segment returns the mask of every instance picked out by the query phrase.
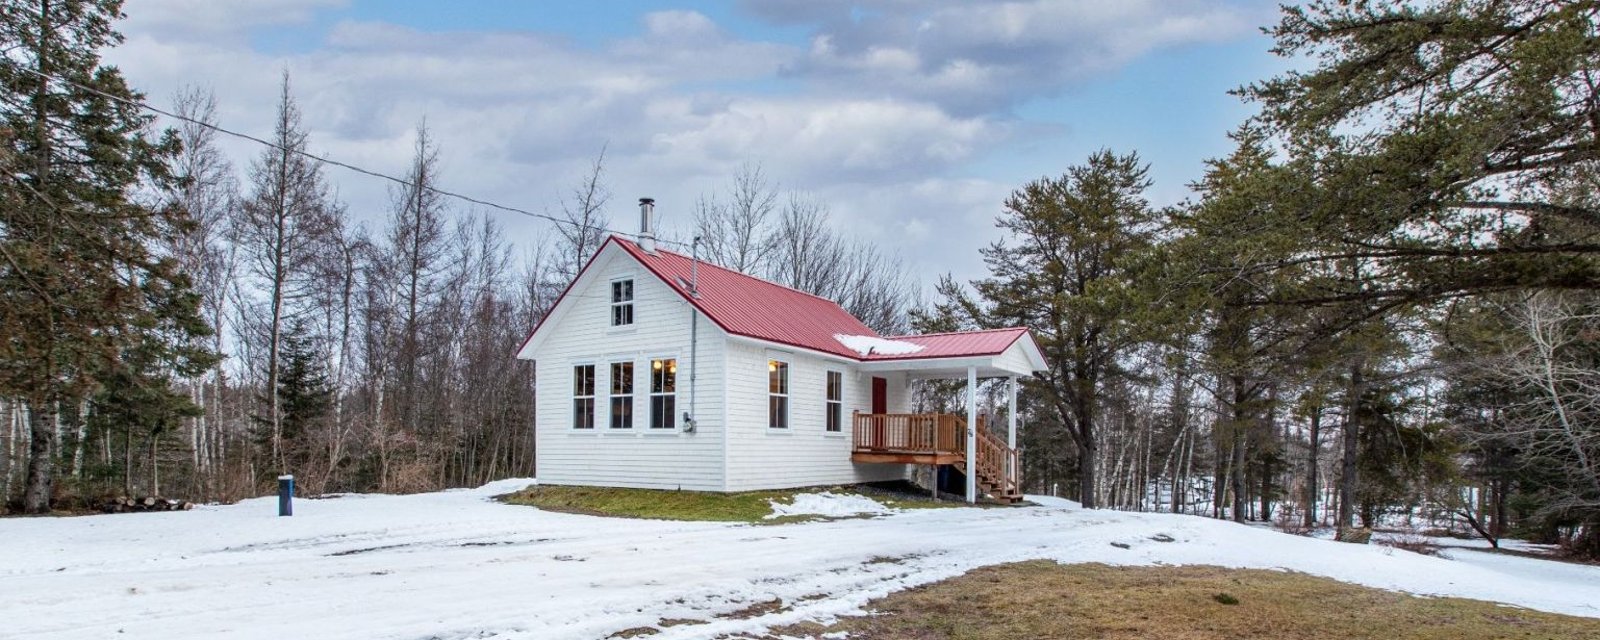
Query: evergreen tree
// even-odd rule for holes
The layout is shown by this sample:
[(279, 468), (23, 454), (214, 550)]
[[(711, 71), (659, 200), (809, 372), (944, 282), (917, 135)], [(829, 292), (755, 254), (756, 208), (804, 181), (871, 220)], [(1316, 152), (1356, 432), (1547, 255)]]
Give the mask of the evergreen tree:
[(29, 408), (31, 444), (23, 507), (30, 512), (48, 511), (54, 490), (58, 408), (78, 404), (109, 376), (124, 370), (121, 358), (128, 347), (147, 348), (155, 361), (182, 361), (189, 353), (164, 347), (206, 331), (196, 312), (196, 300), (174, 262), (153, 251), (160, 238), (180, 233), (186, 219), (178, 209), (142, 207), (132, 196), (140, 186), (158, 186), (168, 178), (166, 163), (178, 148), (172, 136), (151, 137), (151, 118), (132, 102), (143, 98), (127, 86), (117, 69), (100, 65), (100, 51), (121, 41), (111, 22), (120, 17), (118, 0), (9, 0), (0, 5), (0, 40), (9, 44), (0, 61), (0, 153), (0, 198), (6, 206), (0, 207), (0, 395), (25, 399)]
[[(1351, 293), (1389, 305), (1532, 286), (1593, 289), (1600, 286), (1599, 202), (1556, 198), (1563, 184), (1585, 179), (1600, 155), (1600, 87), (1592, 78), (1600, 63), (1600, 1), (1464, 0), (1433, 3), (1382, 3), (1321, 0), (1286, 9), (1281, 23), (1271, 30), (1281, 56), (1314, 61), (1315, 67), (1253, 84), (1241, 92), (1264, 107), (1260, 120), (1286, 139), (1313, 142), (1302, 152), (1320, 160), (1314, 171), (1328, 192), (1365, 199), (1365, 206), (1325, 208), (1313, 219), (1324, 242), (1310, 245), (1296, 263), (1310, 259), (1334, 262), (1354, 258), (1370, 261), (1374, 270), (1398, 276), (1393, 285)], [(1552, 225), (1580, 228), (1577, 237), (1543, 234)], [(1329, 298), (1307, 290), (1307, 299)]]
[(276, 436), (280, 439), (285, 472), (303, 469), (310, 457), (315, 444), (312, 437), (330, 416), (335, 392), (329, 377), (323, 352), (316, 347), (308, 329), (302, 321), (296, 321), (283, 333), (279, 369), (276, 376), (275, 404), (278, 408), (277, 427), (274, 431), (271, 416), (257, 415), (258, 442), (265, 444)]
[(991, 276), (972, 283), (983, 301), (982, 324), (1028, 326), (1034, 331), (1050, 369), (1031, 381), (1077, 448), (1078, 497), (1086, 507), (1097, 507), (1100, 487), (1095, 474), (1100, 447), (1099, 426), (1102, 394), (1110, 381), (1125, 373), (1118, 358), (1138, 340), (1143, 303), (1138, 299), (1137, 272), (1155, 239), (1157, 216), (1143, 196), (1149, 185), (1148, 169), (1135, 154), (1121, 155), (1102, 150), (1057, 178), (1043, 178), (1011, 194), (996, 225), (1008, 232), (1015, 241), (1000, 241), (981, 251)]

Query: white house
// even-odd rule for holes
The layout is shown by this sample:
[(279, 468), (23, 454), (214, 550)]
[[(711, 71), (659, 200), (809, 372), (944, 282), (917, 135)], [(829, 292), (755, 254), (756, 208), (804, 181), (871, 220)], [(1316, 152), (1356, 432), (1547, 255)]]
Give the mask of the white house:
[(651, 201), (641, 200), (644, 228), (637, 243), (613, 235), (606, 241), (533, 332), (517, 355), (536, 362), (536, 469), (542, 483), (728, 492), (904, 479), (911, 464), (948, 465), (965, 475), (967, 498), (974, 501), (981, 492), (1005, 501), (1020, 497), (1014, 419), (993, 431), (981, 424), (970, 392), (966, 415), (910, 414), (909, 384), (913, 379), (965, 378), (971, 390), (979, 378), (1010, 378), (1010, 407), (1015, 408), (1017, 378), (1045, 369), (1040, 349), (1023, 328), (882, 338), (832, 301), (658, 248), (650, 231)]

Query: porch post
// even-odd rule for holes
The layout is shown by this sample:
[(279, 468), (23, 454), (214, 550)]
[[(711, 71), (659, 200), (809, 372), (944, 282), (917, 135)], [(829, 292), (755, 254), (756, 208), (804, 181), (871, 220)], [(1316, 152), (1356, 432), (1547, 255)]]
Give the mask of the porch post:
[[(1018, 381), (1016, 376), (1009, 376), (1008, 381), (1008, 448), (1014, 453), (1017, 447), (1017, 405)], [(1018, 470), (1011, 468), (1013, 456), (1008, 453), (1006, 460), (1006, 472), (1008, 480), (1013, 479), (1018, 475)]]
[(1016, 439), (1017, 423), (1017, 417), (1016, 413), (1017, 407), (1018, 381), (1015, 376), (1008, 377), (1008, 446), (1014, 450), (1017, 445)]
[(966, 487), (966, 497), (968, 502), (975, 504), (977, 497), (976, 468), (977, 436), (978, 421), (977, 412), (977, 370), (975, 366), (968, 366), (967, 371), (967, 424), (965, 465)]

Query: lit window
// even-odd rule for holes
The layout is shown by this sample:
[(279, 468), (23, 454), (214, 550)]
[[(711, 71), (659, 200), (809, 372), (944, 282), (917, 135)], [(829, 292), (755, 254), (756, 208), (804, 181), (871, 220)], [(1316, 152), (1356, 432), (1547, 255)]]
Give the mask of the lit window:
[(826, 432), (838, 432), (842, 430), (842, 372), (828, 371), (826, 379), (826, 400), (825, 404), (826, 416)]
[(656, 359), (651, 361), (651, 377), (650, 400), (651, 405), (650, 424), (651, 429), (672, 429), (676, 426), (675, 415), (676, 373), (677, 367), (675, 359)]
[(634, 321), (634, 283), (631, 279), (611, 281), (611, 326), (621, 326), (632, 325)]
[(789, 367), (788, 363), (769, 359), (769, 428), (780, 429), (788, 429), (788, 383)]
[(633, 382), (634, 364), (630, 362), (617, 362), (610, 365), (610, 428), (615, 429), (631, 429), (633, 425)]
[(595, 365), (579, 365), (574, 367), (574, 378), (573, 429), (593, 429), (595, 420)]

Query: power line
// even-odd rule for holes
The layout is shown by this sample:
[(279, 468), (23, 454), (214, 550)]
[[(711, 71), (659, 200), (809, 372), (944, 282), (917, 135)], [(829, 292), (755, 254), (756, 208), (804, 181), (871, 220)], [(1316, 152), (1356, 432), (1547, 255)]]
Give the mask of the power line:
[[(299, 149), (285, 147), (273, 142), (248, 134), (231, 130), (216, 124), (181, 115), (144, 102), (116, 95), (60, 77), (49, 75), (32, 68), (22, 67), (22, 70), (44, 79), (51, 80), (83, 90), (108, 99), (181, 121), (198, 125), (226, 135), (257, 143), (282, 152), (296, 154), (315, 161), (413, 188), (419, 187), (410, 181)], [(495, 209), (583, 229), (591, 229), (637, 239), (639, 235), (607, 228), (584, 225), (573, 221), (502, 204), (430, 186), (422, 186), (428, 191), (436, 194)], [(656, 242), (688, 248), (688, 243), (657, 237)]]

